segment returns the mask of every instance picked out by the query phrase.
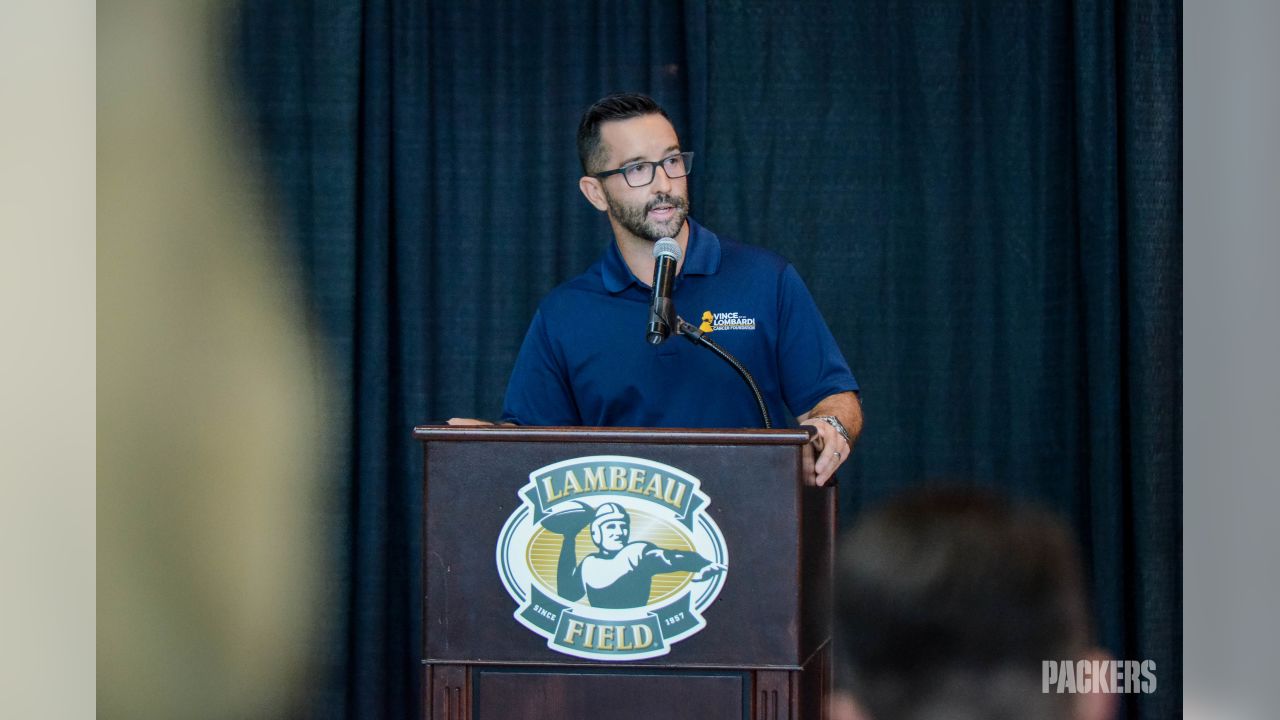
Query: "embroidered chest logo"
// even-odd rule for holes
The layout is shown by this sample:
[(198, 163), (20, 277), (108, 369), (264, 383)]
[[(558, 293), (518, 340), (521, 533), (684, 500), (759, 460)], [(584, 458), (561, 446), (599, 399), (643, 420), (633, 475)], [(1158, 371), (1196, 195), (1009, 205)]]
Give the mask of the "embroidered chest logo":
[(752, 317), (745, 317), (736, 312), (728, 312), (714, 313), (709, 310), (702, 313), (702, 320), (699, 328), (703, 333), (726, 330), (756, 330), (756, 319)]
[(700, 631), (706, 624), (701, 614), (717, 597), (725, 581), (728, 559), (723, 534), (706, 512), (711, 500), (700, 491), (700, 481), (678, 469), (640, 458), (617, 456), (590, 456), (563, 461), (533, 471), (517, 495), (523, 500), (501, 530), (496, 550), (497, 569), (507, 591), (518, 604), (514, 619), (546, 639), (549, 648), (576, 657), (610, 661), (638, 660), (669, 654), (671, 645)]

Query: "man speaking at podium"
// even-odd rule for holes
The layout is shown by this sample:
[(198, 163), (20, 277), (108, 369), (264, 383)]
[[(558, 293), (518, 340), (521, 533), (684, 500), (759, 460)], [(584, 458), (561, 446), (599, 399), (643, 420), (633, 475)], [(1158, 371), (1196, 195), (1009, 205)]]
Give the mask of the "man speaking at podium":
[(654, 100), (642, 94), (614, 94), (597, 101), (583, 114), (576, 140), (583, 173), (578, 187), (593, 207), (607, 214), (614, 236), (602, 258), (580, 275), (553, 290), (539, 305), (520, 350), (506, 392), (502, 422), (521, 425), (716, 428), (763, 427), (756, 400), (729, 364), (706, 349), (680, 339), (652, 345), (643, 331), (655, 278), (654, 243), (668, 237), (678, 245), (670, 298), (677, 312), (692, 319), (702, 333), (733, 355), (756, 379), (771, 418), (791, 418), (817, 429), (815, 481), (823, 485), (847, 458), (862, 425), (858, 385), (802, 280), (789, 262), (771, 252), (721, 238), (689, 218), (688, 177), (693, 168), (693, 153), (684, 150), (666, 113)]

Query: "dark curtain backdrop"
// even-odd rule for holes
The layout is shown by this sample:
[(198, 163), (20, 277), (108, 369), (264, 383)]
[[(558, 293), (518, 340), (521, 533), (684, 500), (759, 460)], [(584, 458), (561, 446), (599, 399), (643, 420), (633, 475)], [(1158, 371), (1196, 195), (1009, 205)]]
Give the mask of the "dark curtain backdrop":
[(574, 131), (584, 106), (607, 92), (628, 88), (651, 93), (669, 110), (686, 146), (699, 154), (691, 188), (694, 216), (719, 233), (770, 248), (791, 259), (805, 278), (864, 389), (867, 429), (841, 480), (843, 517), (901, 488), (939, 479), (983, 483), (1044, 503), (1073, 521), (1086, 552), (1100, 639), (1119, 658), (1156, 660), (1160, 692), (1126, 705), (1127, 717), (1166, 718), (1180, 714), (1181, 582), (1181, 9), (1178, 0), (1009, 2), (429, 2), (369, 0), (355, 2), (247, 2), (238, 11), (229, 55), (247, 104), (245, 135), (253, 135), (307, 277), (316, 329), (327, 340), (349, 413), (331, 440), (346, 447), (341, 500), (331, 522), (339, 555), (327, 597), (337, 628), (324, 656), (312, 717), (409, 717), (418, 712), (421, 458), (409, 435), (413, 425), (455, 415), (496, 417), (516, 350), (539, 298), (593, 261), (611, 239), (606, 222), (578, 195)]

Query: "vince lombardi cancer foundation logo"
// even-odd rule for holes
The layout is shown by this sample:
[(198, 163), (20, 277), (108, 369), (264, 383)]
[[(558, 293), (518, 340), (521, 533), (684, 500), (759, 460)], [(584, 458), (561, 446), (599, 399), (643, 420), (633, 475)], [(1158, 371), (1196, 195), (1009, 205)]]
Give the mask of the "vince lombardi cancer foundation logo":
[(636, 660), (668, 654), (672, 644), (693, 635), (706, 626), (701, 614), (717, 597), (725, 581), (728, 559), (723, 533), (705, 511), (710, 503), (696, 478), (676, 468), (643, 459), (623, 456), (590, 456), (563, 461), (533, 471), (518, 493), (523, 502), (504, 523), (496, 550), (497, 570), (506, 589), (519, 606), (513, 615), (522, 625), (545, 638), (550, 649), (578, 657), (613, 661)]
[(1042, 662), (1042, 693), (1153, 693), (1156, 689), (1156, 663), (1152, 660), (1135, 661), (1105, 660), (1047, 660)]
[(703, 333), (728, 330), (756, 330), (756, 318), (742, 316), (736, 312), (728, 312), (714, 313), (709, 310), (703, 312), (699, 329)]

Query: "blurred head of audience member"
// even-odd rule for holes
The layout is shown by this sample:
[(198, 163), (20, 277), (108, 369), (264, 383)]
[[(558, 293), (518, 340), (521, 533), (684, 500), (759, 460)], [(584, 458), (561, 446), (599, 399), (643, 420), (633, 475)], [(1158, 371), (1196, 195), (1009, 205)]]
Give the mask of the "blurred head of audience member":
[(863, 516), (844, 537), (838, 550), (835, 613), (837, 691), (830, 702), (833, 720), (1068, 720), (1099, 720), (1113, 716), (1115, 705), (1110, 695), (1043, 692), (1042, 661), (1105, 658), (1092, 644), (1080, 560), (1065, 524), (1046, 513), (1012, 504), (994, 495), (972, 488), (935, 488), (908, 493)]

